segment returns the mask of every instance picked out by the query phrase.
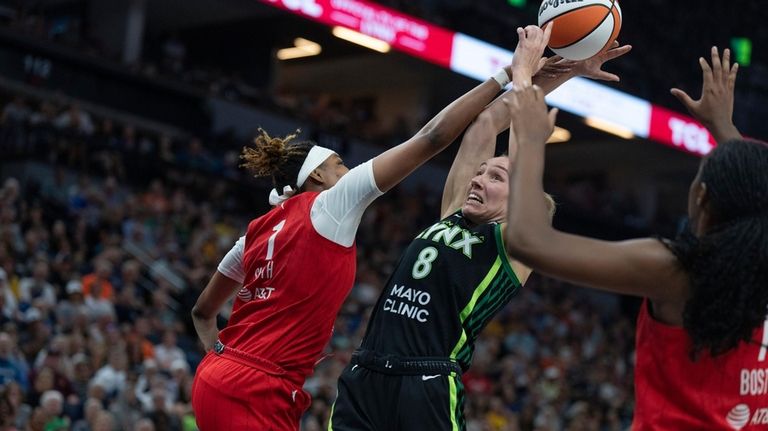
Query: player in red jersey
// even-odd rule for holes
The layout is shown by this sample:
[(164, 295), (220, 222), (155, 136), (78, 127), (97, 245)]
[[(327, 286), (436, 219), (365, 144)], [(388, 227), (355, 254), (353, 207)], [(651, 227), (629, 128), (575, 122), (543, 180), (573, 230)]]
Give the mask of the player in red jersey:
[[(311, 401), (301, 388), (329, 339), (338, 310), (353, 285), (356, 259), (354, 238), (364, 210), (377, 197), (394, 186), (419, 166), (450, 144), (510, 80), (510, 67), (505, 69), (450, 104), (409, 140), (350, 170), (335, 152), (307, 142), (293, 142), (295, 135), (274, 139), (261, 130), (254, 147), (243, 150), (244, 166), (258, 176), (271, 176), (275, 187), (270, 196), (273, 209), (250, 223), (246, 233), (225, 257), (195, 305), (192, 314), (196, 330), (208, 353), (196, 372), (193, 391), (193, 406), (200, 431), (245, 430), (298, 430), (300, 417)], [(237, 291), (230, 321), (220, 333), (216, 326), (216, 315), (224, 304)]]
[(732, 122), (733, 92), (738, 65), (731, 66), (728, 49), (722, 59), (714, 46), (711, 53), (712, 65), (700, 58), (704, 81), (701, 99), (696, 101), (680, 90), (671, 90), (720, 143), (700, 164), (699, 172), (690, 187), (688, 207), (690, 226), (673, 241), (646, 239), (618, 242), (601, 241), (559, 232), (546, 223), (547, 208), (540, 200), (544, 160), (544, 144), (553, 129), (555, 112), (547, 113), (541, 90), (532, 87), (514, 94), (507, 101), (512, 117), (510, 148), (517, 148), (517, 158), (511, 167), (510, 198), (507, 238), (512, 255), (535, 270), (582, 285), (645, 298), (638, 318), (635, 381), (636, 404), (633, 430), (745, 430), (768, 430), (768, 321), (765, 314), (768, 303), (768, 144), (742, 139)]

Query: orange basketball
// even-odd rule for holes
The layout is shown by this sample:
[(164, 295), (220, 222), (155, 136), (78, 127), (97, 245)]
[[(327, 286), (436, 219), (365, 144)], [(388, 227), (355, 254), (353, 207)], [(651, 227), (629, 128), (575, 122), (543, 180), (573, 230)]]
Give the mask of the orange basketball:
[(549, 45), (552, 50), (566, 59), (575, 60), (581, 60), (589, 58), (609, 48), (618, 35), (621, 27), (622, 15), (618, 2), (614, 0), (544, 0), (541, 5), (538, 17), (539, 26), (554, 23)]

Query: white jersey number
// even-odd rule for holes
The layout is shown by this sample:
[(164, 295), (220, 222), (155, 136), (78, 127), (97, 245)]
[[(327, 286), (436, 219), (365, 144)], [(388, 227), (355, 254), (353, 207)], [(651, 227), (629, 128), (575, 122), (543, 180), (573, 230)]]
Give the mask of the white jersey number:
[(273, 227), (274, 233), (269, 237), (266, 258), (266, 260), (272, 260), (275, 246), (275, 241), (276, 237), (285, 224), (286, 220), (283, 220)]
[(434, 247), (426, 247), (420, 252), (416, 261), (412, 269), (412, 277), (415, 279), (422, 279), (431, 273), (432, 265), (438, 255), (438, 250)]

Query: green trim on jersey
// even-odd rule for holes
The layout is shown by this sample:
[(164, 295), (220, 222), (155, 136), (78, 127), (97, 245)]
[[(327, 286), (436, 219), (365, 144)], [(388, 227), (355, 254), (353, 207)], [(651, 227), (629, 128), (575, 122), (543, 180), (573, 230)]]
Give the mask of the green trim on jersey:
[(447, 376), (449, 387), (449, 412), (451, 423), (451, 431), (459, 431), (459, 424), (457, 419), (458, 396), (458, 392), (454, 378), (452, 375)]
[(466, 343), (467, 337), (466, 331), (463, 328), (466, 318), (471, 314), (479, 298), (490, 285), (496, 276), (501, 266), (502, 261), (498, 256), (490, 270), (481, 282), (475, 289), (469, 302), (460, 313), (460, 322), (462, 326), (462, 332), (458, 342), (450, 354), (450, 359), (455, 359), (458, 353)]
[[(336, 400), (335, 399), (332, 405), (328, 422), (327, 431), (333, 431), (332, 420), (334, 412)], [(337, 397), (336, 397), (338, 400), (338, 389), (337, 392)]]
[[(460, 321), (462, 329), (461, 336), (451, 353), (450, 358), (466, 364), (470, 361), (473, 349), (467, 342), (468, 338), (475, 338), (489, 318), (519, 290), (521, 284), (510, 263), (503, 241), (500, 224), (495, 224), (494, 231), (497, 248), (497, 256), (491, 268), (481, 282), (475, 289), (471, 298), (460, 314)], [(512, 289), (504, 289), (498, 288), (505, 284), (512, 284)]]
[(513, 283), (520, 287), (521, 283), (518, 278), (513, 269), (509, 261), (509, 257), (507, 253), (504, 244), (504, 240), (502, 232), (502, 223), (497, 223), (494, 228), (499, 255), (502, 259), (504, 266), (504, 268), (510, 278), (512, 279)]

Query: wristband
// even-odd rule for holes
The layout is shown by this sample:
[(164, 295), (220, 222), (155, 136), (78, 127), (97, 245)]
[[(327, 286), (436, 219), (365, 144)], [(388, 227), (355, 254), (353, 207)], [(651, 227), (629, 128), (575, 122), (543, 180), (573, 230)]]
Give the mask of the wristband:
[(496, 74), (492, 76), (492, 79), (496, 81), (500, 86), (501, 89), (504, 89), (511, 81), (508, 74), (505, 69), (501, 68)]

